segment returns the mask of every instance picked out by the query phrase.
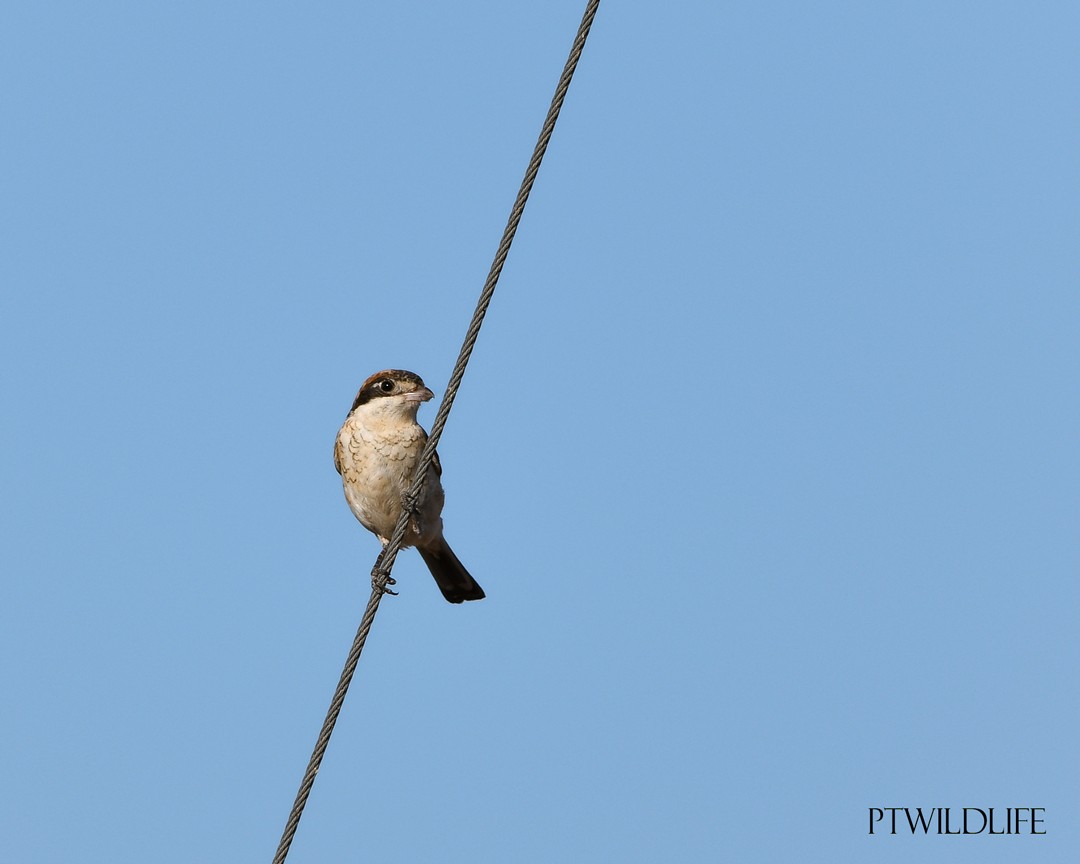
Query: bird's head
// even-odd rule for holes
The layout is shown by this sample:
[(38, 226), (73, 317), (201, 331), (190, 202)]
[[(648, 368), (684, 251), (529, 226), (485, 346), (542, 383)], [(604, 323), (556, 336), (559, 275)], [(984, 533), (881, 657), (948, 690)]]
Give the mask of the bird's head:
[(349, 413), (363, 407), (374, 412), (405, 415), (414, 420), (420, 404), (433, 398), (434, 394), (415, 373), (403, 370), (390, 369), (381, 371), (369, 377), (360, 388)]

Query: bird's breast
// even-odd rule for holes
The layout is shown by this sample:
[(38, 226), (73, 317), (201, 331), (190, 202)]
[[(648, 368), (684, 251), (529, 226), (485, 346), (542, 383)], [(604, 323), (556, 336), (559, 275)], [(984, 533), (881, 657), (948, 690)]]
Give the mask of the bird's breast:
[(427, 437), (419, 424), (400, 425), (389, 429), (365, 423), (354, 415), (346, 421), (339, 433), (336, 445), (336, 453), (341, 472), (345, 496), (351, 510), (361, 523), (384, 540), (391, 535), (401, 513), (403, 496), (409, 489)]

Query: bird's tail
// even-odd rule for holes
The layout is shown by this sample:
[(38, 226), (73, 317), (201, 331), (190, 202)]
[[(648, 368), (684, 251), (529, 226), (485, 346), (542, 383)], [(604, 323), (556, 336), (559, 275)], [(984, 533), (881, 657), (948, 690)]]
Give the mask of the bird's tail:
[(441, 535), (436, 542), (417, 548), (447, 601), (453, 603), (483, 599), (485, 595), (483, 590), (459, 560)]

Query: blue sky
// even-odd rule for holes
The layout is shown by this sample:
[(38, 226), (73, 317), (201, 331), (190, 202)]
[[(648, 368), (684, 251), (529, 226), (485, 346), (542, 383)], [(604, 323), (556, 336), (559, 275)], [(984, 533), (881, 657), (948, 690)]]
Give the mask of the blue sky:
[[(481, 604), (446, 605), (414, 551), (398, 558), (399, 597), (384, 601), (288, 860), (419, 862), (681, 861), (1066, 862), (1080, 854), (1077, 663), (1080, 382), (1080, 122), (1076, 110), (1080, 9), (1074, 3), (603, 3), (441, 446), (447, 538), (489, 594)], [(0, 375), (5, 396), (0, 438), (0, 654), (7, 698), (0, 719), (0, 820), (11, 862), (270, 861), (367, 597), (376, 543), (349, 514), (330, 455), (335, 433), (362, 379), (385, 366), (416, 370), (441, 395), (584, 4), (464, 2), (450, 4), (18, 3), (1, 12)], [(1046, 807), (1045, 837), (868, 837), (868, 807)]]

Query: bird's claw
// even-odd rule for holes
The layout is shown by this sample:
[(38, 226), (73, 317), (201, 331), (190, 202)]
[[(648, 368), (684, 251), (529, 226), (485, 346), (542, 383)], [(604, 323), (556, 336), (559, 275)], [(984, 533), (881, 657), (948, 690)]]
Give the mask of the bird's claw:
[(392, 590), (389, 586), (396, 584), (396, 580), (376, 567), (372, 573), (372, 586), (373, 590), (386, 594), (397, 596), (398, 592)]

